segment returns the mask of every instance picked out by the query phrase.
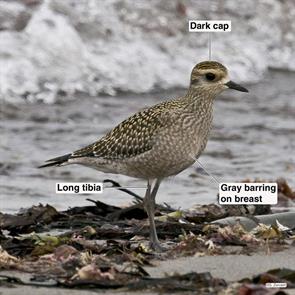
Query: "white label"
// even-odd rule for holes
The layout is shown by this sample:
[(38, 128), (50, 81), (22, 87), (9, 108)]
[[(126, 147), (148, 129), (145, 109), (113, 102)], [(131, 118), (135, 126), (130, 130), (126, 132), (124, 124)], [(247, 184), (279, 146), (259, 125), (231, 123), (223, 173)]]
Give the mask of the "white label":
[(267, 283), (265, 284), (266, 288), (287, 288), (287, 283), (285, 282), (277, 283), (269, 282), (271, 283)]
[(278, 188), (277, 183), (219, 183), (219, 204), (226, 205), (260, 205), (264, 204), (264, 205), (268, 204), (270, 205), (277, 204), (278, 196)]
[(56, 183), (56, 193), (59, 194), (99, 194), (103, 192), (103, 184), (101, 183)]
[(190, 20), (189, 23), (189, 32), (231, 32), (231, 21), (229, 20), (210, 20), (212, 21), (206, 20)]

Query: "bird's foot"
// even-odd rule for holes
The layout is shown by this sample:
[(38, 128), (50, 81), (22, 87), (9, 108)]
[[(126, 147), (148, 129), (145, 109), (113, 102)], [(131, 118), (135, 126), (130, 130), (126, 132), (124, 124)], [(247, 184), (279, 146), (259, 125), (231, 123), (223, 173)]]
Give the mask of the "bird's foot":
[(158, 253), (162, 253), (168, 250), (168, 248), (162, 245), (161, 245), (159, 241), (151, 241), (149, 244), (150, 248), (154, 251)]

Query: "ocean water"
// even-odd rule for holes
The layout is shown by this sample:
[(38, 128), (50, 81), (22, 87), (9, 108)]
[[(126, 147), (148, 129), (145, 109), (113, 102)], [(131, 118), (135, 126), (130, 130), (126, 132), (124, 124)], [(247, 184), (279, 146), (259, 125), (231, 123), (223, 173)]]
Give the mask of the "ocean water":
[[(114, 96), (99, 95), (94, 97), (83, 94), (76, 94), (70, 101), (58, 96), (56, 104), (47, 104), (40, 102), (13, 103), (5, 101), (0, 102), (0, 132), (1, 136), (0, 147), (0, 212), (16, 212), (21, 208), (40, 203), (48, 203), (60, 209), (87, 204), (86, 198), (98, 199), (111, 204), (120, 205), (130, 204), (133, 198), (122, 192), (112, 189), (105, 189), (104, 194), (92, 195), (55, 195), (55, 182), (100, 182), (108, 178), (119, 182), (122, 186), (137, 187), (132, 190), (143, 196), (145, 184), (143, 181), (118, 175), (106, 174), (84, 167), (75, 165), (41, 170), (37, 168), (44, 160), (70, 152), (95, 141), (122, 120), (142, 108), (182, 94), (186, 91), (180, 89), (143, 94), (122, 94)], [(294, 189), (295, 157), (294, 149), (295, 145), (294, 118), (295, 114), (295, 73), (283, 71), (270, 71), (260, 83), (245, 85), (251, 90), (249, 94), (228, 90), (216, 99), (214, 107), (214, 126), (207, 148), (199, 160), (208, 172), (220, 181), (239, 181), (247, 179), (253, 180), (257, 178), (272, 181), (284, 176)], [(195, 204), (215, 202), (219, 185), (196, 164), (174, 177), (166, 179), (161, 186), (157, 197), (158, 203), (166, 202), (174, 207), (188, 208)]]
[(295, 0), (280, 1), (274, 0), (255, 1), (233, 0), (212, 1), (194, 0), (171, 1), (161, 0), (140, 1), (126, 0), (69, 0), (65, 1), (55, 0), (17, 0), (15, 1), (0, 1), (0, 99), (13, 103), (20, 103), (24, 101), (52, 103), (71, 100), (79, 93), (93, 97), (102, 94), (114, 95), (121, 92), (146, 93), (180, 87), (187, 87), (189, 80), (189, 73), (196, 62), (208, 59), (208, 33), (188, 33), (188, 19), (223, 19), (232, 20), (232, 33), (212, 33), (212, 58), (226, 64), (237, 81), (252, 82), (262, 81), (270, 68), (295, 70), (295, 21)]

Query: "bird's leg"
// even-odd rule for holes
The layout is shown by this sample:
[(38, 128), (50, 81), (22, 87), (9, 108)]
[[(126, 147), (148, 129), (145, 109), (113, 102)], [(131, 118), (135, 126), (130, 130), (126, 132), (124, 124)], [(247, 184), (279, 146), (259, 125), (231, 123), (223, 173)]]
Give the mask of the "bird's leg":
[(154, 209), (155, 209), (156, 201), (155, 203), (155, 198), (159, 188), (161, 181), (161, 179), (157, 179), (154, 186), (152, 191), (151, 193), (151, 197), (153, 204)]
[(163, 250), (158, 239), (156, 229), (154, 218), (155, 206), (155, 199), (160, 183), (160, 179), (157, 179), (153, 188), (149, 179), (148, 181), (146, 194), (144, 200), (144, 206), (148, 216), (150, 228), (150, 245), (154, 250), (161, 251)]
[(154, 206), (153, 201), (151, 197), (152, 189), (152, 185), (150, 180), (148, 180), (147, 184), (147, 188), (146, 193), (144, 199), (144, 207), (146, 212), (148, 216), (149, 223), (150, 229), (150, 242), (151, 246), (153, 246), (153, 242), (157, 240), (158, 240), (155, 227), (154, 216)]

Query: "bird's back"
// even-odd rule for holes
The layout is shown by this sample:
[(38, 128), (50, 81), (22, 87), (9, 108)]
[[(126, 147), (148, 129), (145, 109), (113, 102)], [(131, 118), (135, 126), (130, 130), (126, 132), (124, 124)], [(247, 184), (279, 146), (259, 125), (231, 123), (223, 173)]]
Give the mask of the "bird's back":
[(169, 124), (174, 114), (183, 107), (182, 99), (175, 99), (173, 100), (163, 102), (138, 112), (128, 118), (122, 122), (96, 142), (76, 151), (72, 155), (73, 158), (82, 157), (96, 157), (108, 160), (121, 160), (137, 156), (150, 150), (153, 146), (156, 135), (160, 132), (160, 130)]

